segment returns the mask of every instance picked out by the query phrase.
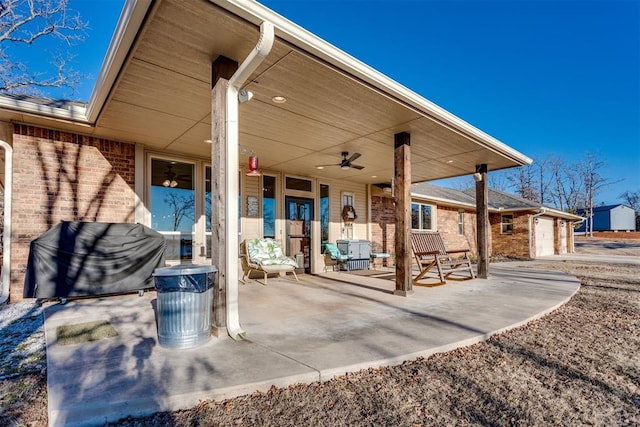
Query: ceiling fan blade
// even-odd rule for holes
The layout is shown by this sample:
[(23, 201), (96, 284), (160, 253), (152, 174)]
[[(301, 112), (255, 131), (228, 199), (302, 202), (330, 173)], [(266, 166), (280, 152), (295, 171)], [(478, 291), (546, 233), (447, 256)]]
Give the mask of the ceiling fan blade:
[(317, 165), (315, 166), (316, 168), (321, 167), (338, 166), (342, 166), (341, 165), (339, 162), (338, 164), (334, 163), (333, 164), (329, 164)]
[(350, 167), (356, 169), (360, 170), (364, 169), (364, 166), (358, 165), (352, 165), (354, 164), (350, 165)]
[(359, 153), (353, 153), (349, 159), (347, 159), (347, 162), (350, 163), (354, 161), (362, 155)]

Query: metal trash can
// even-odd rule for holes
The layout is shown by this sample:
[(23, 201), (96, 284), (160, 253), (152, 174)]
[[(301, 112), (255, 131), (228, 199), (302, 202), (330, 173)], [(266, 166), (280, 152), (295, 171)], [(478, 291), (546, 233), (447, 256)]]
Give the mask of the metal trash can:
[(207, 342), (211, 338), (212, 316), (213, 286), (217, 269), (211, 265), (180, 264), (175, 266), (158, 268), (154, 270), (153, 276), (157, 295), (157, 308), (156, 312), (159, 344), (164, 347), (184, 349), (197, 346)]

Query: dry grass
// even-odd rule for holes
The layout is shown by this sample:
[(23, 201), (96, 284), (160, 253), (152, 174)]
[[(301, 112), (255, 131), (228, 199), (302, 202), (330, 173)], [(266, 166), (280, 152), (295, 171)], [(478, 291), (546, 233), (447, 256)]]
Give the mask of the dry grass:
[[(333, 379), (327, 382), (293, 386), (217, 402), (204, 402), (188, 410), (158, 414), (142, 419), (127, 419), (115, 424), (121, 426), (254, 425), (271, 426), (328, 425), (397, 425), (408, 426), (431, 425), (640, 425), (640, 266), (606, 266), (573, 262), (545, 264), (546, 268), (560, 269), (581, 278), (582, 288), (567, 304), (544, 318), (495, 337), (481, 344), (392, 367), (367, 370)], [(0, 425), (24, 425), (45, 426), (47, 422), (46, 391), (46, 373), (0, 380)]]

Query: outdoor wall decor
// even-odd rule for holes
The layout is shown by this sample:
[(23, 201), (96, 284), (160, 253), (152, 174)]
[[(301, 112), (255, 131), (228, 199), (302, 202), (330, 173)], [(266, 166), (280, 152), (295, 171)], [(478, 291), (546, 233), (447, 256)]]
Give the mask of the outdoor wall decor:
[(259, 209), (258, 202), (258, 198), (254, 196), (248, 196), (247, 199), (247, 213), (248, 217), (258, 217)]
[(355, 221), (356, 218), (357, 220), (357, 215), (355, 210), (353, 206), (349, 205), (345, 205), (342, 212), (342, 218), (344, 222), (351, 222)]

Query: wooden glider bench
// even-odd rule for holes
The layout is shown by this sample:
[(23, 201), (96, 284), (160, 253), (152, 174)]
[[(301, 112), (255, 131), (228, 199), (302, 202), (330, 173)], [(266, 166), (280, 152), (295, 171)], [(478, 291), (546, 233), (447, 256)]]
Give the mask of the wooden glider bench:
[(436, 266), (441, 285), (444, 284), (449, 277), (453, 274), (462, 272), (464, 275), (456, 280), (466, 280), (475, 278), (475, 276), (469, 256), (470, 249), (447, 250), (441, 236), (438, 232), (418, 231), (413, 230), (411, 235), (412, 251), (420, 269), (419, 273), (412, 283), (416, 284), (432, 269)]
[(295, 260), (291, 257), (284, 255), (280, 245), (277, 241), (268, 238), (245, 239), (241, 244), (240, 248), (241, 252), (241, 259), (243, 274), (242, 282), (246, 283), (245, 281), (253, 271), (259, 271), (264, 273), (264, 284), (267, 285), (267, 275), (271, 273), (292, 272), (296, 280), (298, 280), (295, 270), (298, 266)]

